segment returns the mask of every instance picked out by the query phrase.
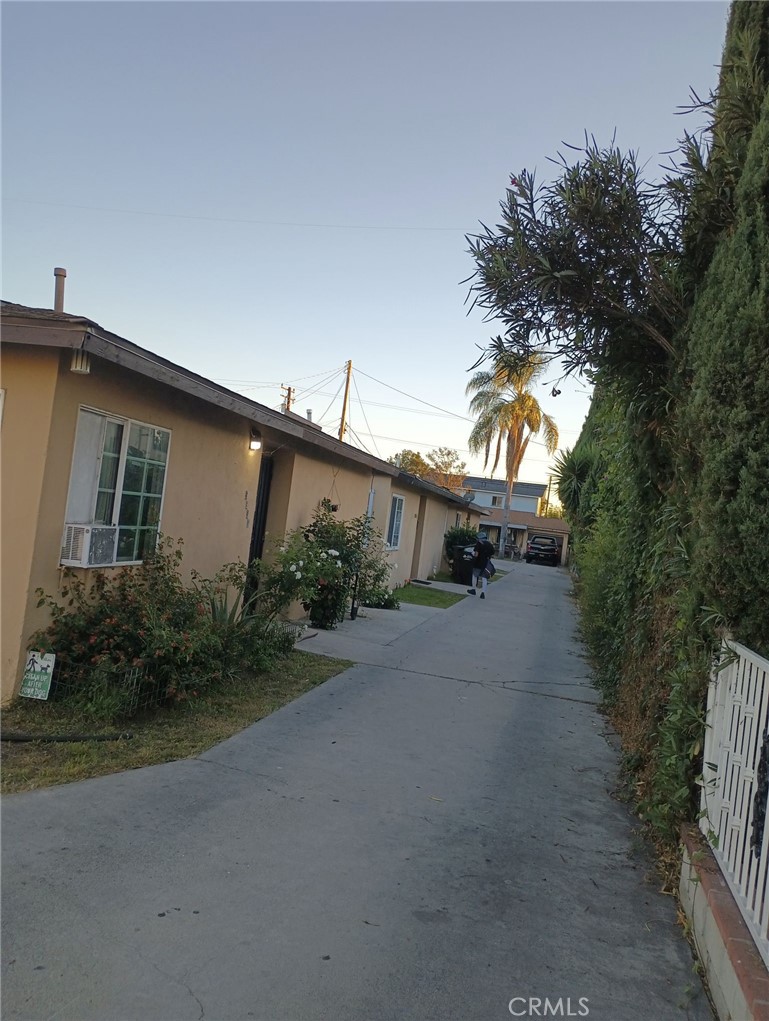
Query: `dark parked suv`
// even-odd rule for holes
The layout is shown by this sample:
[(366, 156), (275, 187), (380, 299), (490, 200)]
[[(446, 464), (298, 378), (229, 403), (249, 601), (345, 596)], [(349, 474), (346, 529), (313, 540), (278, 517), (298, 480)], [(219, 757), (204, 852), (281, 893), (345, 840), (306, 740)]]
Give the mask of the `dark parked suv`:
[(538, 535), (534, 535), (527, 543), (525, 558), (527, 564), (533, 561), (544, 563), (548, 563), (553, 566), (557, 566), (560, 560), (560, 549), (557, 540), (553, 537)]

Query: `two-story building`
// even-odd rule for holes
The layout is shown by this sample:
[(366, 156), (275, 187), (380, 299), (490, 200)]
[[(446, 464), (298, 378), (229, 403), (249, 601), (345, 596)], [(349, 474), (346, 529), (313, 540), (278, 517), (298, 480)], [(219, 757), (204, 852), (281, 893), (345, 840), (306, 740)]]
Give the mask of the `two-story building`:
[[(565, 565), (568, 552), (569, 526), (563, 519), (542, 517), (548, 486), (544, 484), (515, 481), (508, 516), (507, 534), (505, 543), (508, 553), (514, 545), (524, 552), (529, 537), (535, 534), (551, 535), (558, 540), (561, 551), (561, 563)], [(489, 516), (483, 520), (483, 528), (503, 556), (502, 535), (507, 484), (505, 480), (468, 475), (462, 482), (462, 493), (467, 498), (471, 498), (473, 505), (487, 510)]]

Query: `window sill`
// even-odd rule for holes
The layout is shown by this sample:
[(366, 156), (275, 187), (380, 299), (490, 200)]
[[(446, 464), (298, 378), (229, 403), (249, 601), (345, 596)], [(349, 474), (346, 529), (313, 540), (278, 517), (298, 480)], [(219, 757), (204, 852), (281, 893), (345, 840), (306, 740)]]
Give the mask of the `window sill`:
[(104, 570), (118, 568), (140, 566), (145, 562), (140, 560), (138, 561), (126, 561), (103, 564), (66, 564), (59, 562), (59, 568), (74, 570)]

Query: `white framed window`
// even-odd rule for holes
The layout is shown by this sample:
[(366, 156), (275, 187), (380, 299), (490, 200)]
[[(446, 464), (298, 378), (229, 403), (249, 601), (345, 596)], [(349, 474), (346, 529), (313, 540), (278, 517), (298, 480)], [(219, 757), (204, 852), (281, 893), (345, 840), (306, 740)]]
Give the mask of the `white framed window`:
[(499, 496), (491, 496), (491, 506), (495, 508), (499, 508), (503, 506), (503, 497)]
[(154, 548), (160, 525), (171, 432), (148, 424), (82, 408), (79, 414), (67, 503), (65, 534), (62, 549), (62, 562), (84, 566), (100, 566), (141, 562)]
[(387, 536), (387, 544), (392, 549), (399, 548), (403, 516), (404, 498), (401, 496), (392, 496), (389, 522)]

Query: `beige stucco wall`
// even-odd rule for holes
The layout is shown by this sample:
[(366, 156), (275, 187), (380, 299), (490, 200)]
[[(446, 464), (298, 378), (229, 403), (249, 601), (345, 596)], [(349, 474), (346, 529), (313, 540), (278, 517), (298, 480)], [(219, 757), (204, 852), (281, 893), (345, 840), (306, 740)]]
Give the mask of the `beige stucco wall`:
[[(60, 589), (62, 575), (59, 559), (78, 412), (81, 406), (140, 421), (172, 431), (160, 531), (184, 542), (184, 572), (194, 568), (206, 577), (215, 573), (224, 563), (248, 557), (261, 453), (248, 451), (249, 424), (239, 416), (204, 403), (171, 388), (92, 357), (90, 375), (72, 374), (68, 368), (68, 352), (63, 352), (47, 435), (47, 457), (29, 456), (29, 463), (44, 469), (37, 515), (30, 517), (30, 528), (35, 528), (34, 547), (25, 599), (15, 590), (23, 607), (22, 644), (45, 620), (44, 611), (36, 609), (34, 591), (39, 586), (52, 595)], [(4, 654), (3, 695), (6, 699), (19, 681), (19, 643), (12, 643)], [(25, 349), (21, 356), (33, 370), (37, 349)], [(13, 441), (3, 432), (4, 456), (9, 446), (15, 451), (18, 432), (15, 428)], [(7, 520), (2, 521), (4, 546), (8, 541)]]
[(19, 657), (25, 637), (25, 621), (28, 603), (35, 601), (32, 568), (38, 514), (40, 509), (59, 362), (59, 350), (40, 348), (29, 352), (8, 344), (3, 346), (0, 368), (0, 385), (5, 391), (1, 434), (2, 458), (0, 473), (0, 504), (2, 579), (0, 592), (2, 624), (0, 628), (1, 658), (0, 700), (6, 701), (13, 692), (19, 665)]
[(375, 475), (374, 480), (373, 521), (375, 527), (382, 537), (386, 539), (393, 486), (397, 480), (389, 476)]
[[(397, 479), (393, 479), (391, 490), (391, 496), (402, 496), (404, 501), (400, 539), (398, 548), (390, 551), (388, 558), (392, 566), (390, 581), (391, 585), (402, 585), (412, 577), (411, 570), (417, 530), (420, 496), (418, 492), (399, 486)], [(386, 539), (390, 512), (391, 500), (388, 500), (387, 514), (382, 531)]]
[(325, 498), (338, 507), (336, 515), (340, 520), (349, 520), (365, 514), (367, 510), (373, 474), (371, 470), (363, 466), (346, 465), (313, 458), (305, 454), (296, 453), (294, 460), (293, 480), (286, 522), (286, 531), (309, 523), (320, 501)]
[(390, 478), (363, 467), (355, 468), (294, 452), (284, 448), (273, 453), (273, 471), (267, 517), (265, 550), (281, 540), (285, 533), (310, 522), (320, 501), (326, 497), (339, 507), (337, 514), (340, 520), (348, 520), (365, 514), (368, 507), (370, 489), (374, 488), (373, 515), (374, 526), (381, 532), (386, 530), (390, 501)]
[[(386, 526), (386, 514), (389, 510), (390, 478), (372, 471), (364, 466), (341, 465), (336, 461), (282, 448), (273, 453), (273, 470), (267, 516), (264, 557), (269, 560), (270, 553), (282, 540), (286, 533), (310, 523), (320, 502), (325, 498), (338, 505), (337, 518), (347, 520), (364, 515), (368, 509), (370, 489), (374, 487), (373, 514), (374, 526), (382, 532)], [(287, 610), (287, 617), (295, 619), (303, 617), (305, 612), (298, 601)]]
[(455, 517), (453, 510), (454, 505), (450, 505), (438, 499), (428, 495), (424, 507), (424, 525), (420, 547), (417, 553), (417, 570), (412, 576), (424, 580), (430, 579), (434, 568), (439, 571), (442, 565), (444, 536), (449, 526), (449, 521), (453, 524)]

